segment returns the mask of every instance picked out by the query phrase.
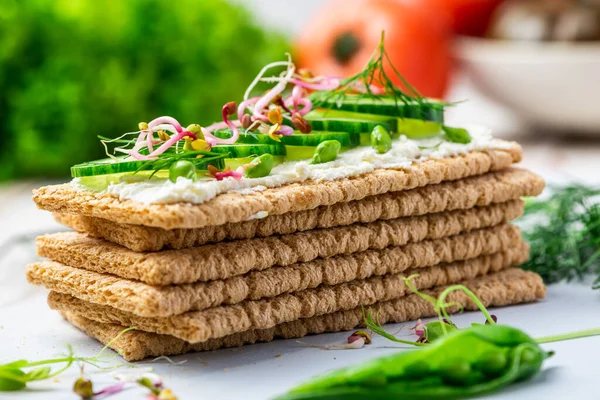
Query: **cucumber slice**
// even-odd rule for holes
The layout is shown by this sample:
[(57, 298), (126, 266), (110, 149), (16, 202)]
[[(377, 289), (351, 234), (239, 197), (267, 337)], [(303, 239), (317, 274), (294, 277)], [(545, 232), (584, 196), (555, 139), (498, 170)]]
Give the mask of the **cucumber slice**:
[[(73, 178), (101, 175), (120, 174), (128, 172), (131, 173), (136, 171), (148, 161), (134, 160), (126, 160), (127, 156), (122, 157), (118, 157), (117, 160), (109, 158), (97, 160), (80, 164), (71, 167), (71, 174)], [(206, 170), (209, 164), (219, 168), (224, 168), (224, 161), (221, 159), (211, 161), (207, 163), (201, 162), (197, 158), (195, 163), (198, 170)]]
[(356, 140), (358, 136), (343, 132), (312, 131), (310, 134), (294, 133), (293, 135), (281, 137), (281, 142), (287, 146), (309, 146), (316, 147), (322, 142), (329, 140), (336, 140), (340, 142), (343, 147), (355, 147), (359, 145), (359, 141)]
[(383, 96), (374, 98), (354, 95), (347, 95), (342, 98), (331, 97), (326, 98), (321, 94), (312, 95), (312, 100), (318, 102), (319, 106), (328, 109), (350, 111), (360, 113), (374, 114), (382, 116), (391, 116), (403, 118), (412, 118), (440, 122), (444, 122), (444, 103), (431, 99), (424, 99), (420, 102), (415, 101), (408, 103), (397, 101), (390, 96)]
[[(256, 157), (254, 156), (248, 156), (250, 157), (236, 158), (230, 158), (225, 160), (225, 165), (230, 167), (231, 170), (234, 170), (243, 165), (251, 163)], [(274, 156), (274, 165), (278, 165), (287, 160), (287, 156)]]
[[(277, 145), (282, 144), (288, 146), (312, 146), (316, 147), (320, 143), (327, 140), (337, 140), (345, 147), (354, 147), (359, 145), (355, 136), (344, 132), (339, 132), (317, 131), (313, 130), (310, 134), (304, 134), (297, 131), (293, 134), (289, 136), (280, 136), (280, 142), (275, 141), (269, 136), (265, 134), (256, 133), (252, 135), (248, 135), (240, 134), (237, 144), (262, 144)], [(212, 133), (219, 138), (227, 139), (231, 137), (231, 130), (222, 129)]]
[(314, 154), (315, 146), (286, 146), (287, 152), (286, 160), (291, 161), (307, 160), (311, 158)]
[(346, 111), (334, 109), (318, 109), (310, 112), (306, 117), (308, 119), (348, 119), (367, 122), (388, 123), (396, 119), (396, 117), (392, 117), (388, 116), (364, 113), (359, 113), (350, 111)]
[(241, 158), (255, 156), (253, 157), (268, 153), (274, 156), (286, 156), (286, 151), (285, 146), (280, 143), (275, 142), (275, 144), (245, 144), (223, 145), (217, 145), (212, 147), (211, 152), (218, 153), (227, 153), (230, 155), (226, 158)]
[(363, 133), (371, 132), (376, 125), (381, 125), (390, 132), (395, 132), (397, 128), (396, 118), (385, 118), (381, 120), (371, 120), (359, 118), (360, 114), (354, 114), (358, 117), (347, 117), (341, 118), (337, 117), (333, 118), (327, 117), (327, 118), (312, 116), (310, 112), (306, 117), (306, 118), (315, 130), (322, 131), (345, 132), (349, 134), (353, 143), (360, 143), (360, 134)]
[[(152, 175), (152, 171), (141, 171), (135, 174), (130, 172), (78, 177), (78, 184), (89, 190), (96, 191), (101, 191), (106, 189), (111, 184), (123, 181), (130, 183), (137, 182), (141, 182), (149, 179), (151, 175), (155, 179), (169, 179), (169, 170), (161, 170)], [(199, 169), (196, 171), (199, 178), (205, 177), (209, 171), (205, 169)], [(218, 160), (222, 162), (224, 160)]]
[[(99, 191), (106, 189), (111, 183), (118, 183), (121, 177), (129, 176), (130, 182), (147, 180), (152, 172), (153, 171), (141, 171), (135, 175), (130, 172), (96, 175), (79, 177), (78, 185), (81, 185), (90, 190)], [(153, 177), (157, 178), (168, 179), (168, 170), (163, 170), (156, 173)]]
[(360, 146), (369, 146), (370, 144), (370, 140), (371, 134), (370, 132), (368, 133), (361, 133), (360, 136)]
[(403, 119), (398, 119), (398, 128), (397, 130), (398, 134), (402, 134), (412, 139), (423, 139), (435, 137), (440, 135), (442, 131), (442, 124), (438, 122), (418, 120), (419, 119), (412, 119), (407, 118)]
[[(257, 144), (278, 145), (279, 143), (271, 138), (269, 135), (257, 133), (248, 134), (240, 133), (238, 140), (235, 144)], [(214, 136), (223, 139), (229, 139), (232, 135), (231, 130), (227, 129), (220, 129), (212, 132)]]
[[(285, 158), (286, 161), (291, 161), (310, 160), (314, 156), (315, 148), (317, 146), (286, 146), (287, 151), (287, 155)], [(349, 150), (352, 148), (346, 147), (342, 147), (339, 152), (339, 154)]]

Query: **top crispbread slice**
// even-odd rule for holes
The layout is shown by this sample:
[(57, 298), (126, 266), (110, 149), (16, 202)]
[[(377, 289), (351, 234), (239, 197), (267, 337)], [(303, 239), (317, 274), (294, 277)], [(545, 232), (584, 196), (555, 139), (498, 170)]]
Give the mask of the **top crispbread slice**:
[(518, 200), (521, 196), (535, 196), (541, 193), (544, 186), (543, 179), (528, 170), (509, 168), (504, 170), (450, 182), (446, 182), (405, 191), (393, 192), (368, 197), (360, 200), (319, 207), (314, 209), (278, 215), (272, 215), (262, 219), (193, 229), (178, 229), (168, 230), (140, 225), (122, 224), (100, 218), (66, 214), (57, 215), (58, 221), (79, 231), (117, 243), (134, 251), (157, 251), (164, 248), (179, 249), (227, 240), (246, 239), (276, 235), (286, 235), (301, 231), (344, 226), (360, 223), (371, 223), (377, 220), (390, 220), (402, 217), (417, 216), (453, 210), (461, 210)]
[(245, 194), (234, 192), (224, 193), (202, 204), (177, 203), (173, 204), (147, 204), (131, 200), (123, 200), (114, 195), (74, 189), (70, 184), (47, 186), (34, 191), (33, 199), (40, 208), (51, 211), (98, 217), (121, 223), (151, 226), (167, 229), (182, 228), (196, 228), (245, 221), (260, 212), (266, 212), (273, 215), (312, 209), (322, 206), (362, 199), (366, 197), (389, 192), (407, 190), (422, 186), (460, 179), (506, 168), (521, 159), (522, 149), (517, 143), (507, 144), (507, 148), (473, 152), (456, 157), (424, 160), (404, 169), (378, 169), (359, 176), (330, 181), (307, 181)]

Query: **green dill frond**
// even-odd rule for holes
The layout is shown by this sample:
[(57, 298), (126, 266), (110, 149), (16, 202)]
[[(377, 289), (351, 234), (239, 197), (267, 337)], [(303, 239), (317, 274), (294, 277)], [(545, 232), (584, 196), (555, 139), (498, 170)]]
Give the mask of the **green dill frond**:
[(580, 185), (574, 185), (562, 188), (551, 188), (551, 195), (545, 199), (526, 201), (525, 215), (520, 224), (523, 228), (523, 237), (531, 245), (530, 260), (521, 267), (539, 273), (546, 283), (551, 283), (580, 279), (589, 274), (596, 275), (595, 289), (600, 286), (600, 205), (595, 200), (600, 194), (600, 188), (593, 188)]
[[(399, 104), (412, 104), (416, 103), (424, 106), (427, 100), (403, 77), (392, 63), (386, 51), (384, 44), (384, 32), (382, 32), (380, 43), (362, 70), (356, 74), (343, 80), (338, 88), (317, 93), (311, 97), (314, 106), (318, 107), (326, 103), (338, 103), (343, 101), (349, 95), (359, 99), (369, 99), (375, 102), (381, 101), (383, 97), (391, 97), (398, 107)], [(390, 70), (402, 83), (406, 90), (404, 90), (394, 83), (391, 78), (386, 69)], [(430, 108), (437, 108), (442, 109), (450, 104), (443, 103), (433, 104), (429, 102), (425, 105)], [(372, 89), (372, 85), (380, 87), (385, 91), (384, 95), (374, 93)], [(364, 93), (357, 93), (356, 89), (357, 85), (364, 86)]]

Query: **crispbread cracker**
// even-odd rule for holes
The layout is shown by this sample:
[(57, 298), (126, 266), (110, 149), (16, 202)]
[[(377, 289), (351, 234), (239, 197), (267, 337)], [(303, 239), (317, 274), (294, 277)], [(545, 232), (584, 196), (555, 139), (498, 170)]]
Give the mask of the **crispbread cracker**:
[(121, 200), (115, 195), (73, 189), (71, 184), (47, 186), (34, 191), (33, 199), (40, 208), (50, 211), (84, 215), (102, 218), (121, 223), (158, 227), (166, 229), (183, 228), (196, 228), (245, 221), (263, 210), (273, 215), (312, 209), (322, 206), (363, 199), (368, 196), (416, 188), (445, 181), (451, 181), (505, 168), (521, 159), (522, 149), (518, 144), (506, 142), (508, 148), (474, 152), (450, 158), (428, 159), (416, 163), (405, 169), (378, 169), (360, 176), (330, 181), (307, 181), (245, 194), (234, 192), (224, 193), (202, 204), (147, 204), (129, 200)]
[[(164, 251), (155, 253), (138, 253), (110, 243), (72, 233), (60, 237), (72, 237), (70, 241), (62, 241), (60, 246), (56, 246), (50, 250), (45, 246), (57, 243), (47, 239), (55, 236), (44, 236), (39, 241), (38, 254), (70, 266), (102, 273), (107, 273), (160, 286), (230, 278), (250, 272), (264, 270), (277, 265), (281, 266), (292, 265), (299, 259), (303, 259), (303, 248), (292, 254), (287, 246), (281, 245), (278, 249), (281, 253), (269, 249), (265, 246), (258, 247), (248, 246), (235, 242), (207, 245), (201, 248)], [(309, 261), (318, 265), (320, 269), (334, 269), (346, 264), (356, 269), (382, 269), (384, 264), (412, 267), (432, 265), (441, 262), (449, 262), (497, 252), (518, 244), (520, 240), (520, 232), (517, 227), (505, 225), (477, 230), (446, 238), (410, 243), (404, 246), (394, 246), (379, 250), (371, 250)], [(306, 245), (304, 250), (310, 255), (314, 252)], [(343, 244), (331, 244), (343, 248)], [(361, 240), (358, 238), (350, 238), (349, 240)]]
[[(354, 253), (371, 249), (377, 250), (392, 246), (399, 246), (424, 240), (441, 238), (505, 223), (519, 217), (523, 211), (523, 201), (518, 200), (486, 207), (391, 220), (324, 229), (266, 238), (258, 238), (207, 245), (195, 248), (149, 254), (141, 254), (100, 239), (96, 239), (72, 232), (49, 234), (37, 238), (38, 255), (75, 267), (110, 273), (156, 285), (183, 283), (183, 280), (166, 280), (166, 276), (175, 271), (155, 273), (151, 281), (141, 270), (152, 270), (148, 265), (160, 263), (160, 270), (183, 268), (190, 269), (208, 269), (196, 280), (222, 279), (255, 269), (259, 270), (275, 265), (290, 265), (297, 262), (306, 262), (314, 259)], [(222, 271), (210, 273), (209, 269), (217, 267)], [(119, 265), (111, 269), (105, 265)], [(234, 256), (244, 254), (242, 258)]]
[[(105, 274), (101, 274), (67, 266), (55, 262), (47, 261), (27, 266), (27, 277), (29, 282), (43, 286), (51, 290), (76, 297), (89, 302), (105, 305), (145, 317), (166, 317), (190, 311), (201, 310), (220, 305), (277, 296), (284, 293), (314, 288), (321, 284), (334, 285), (354, 280), (359, 277), (344, 270), (343, 266), (338, 270), (325, 271), (314, 268), (314, 264), (295, 267), (280, 267), (274, 271), (270, 269), (226, 280), (173, 286), (158, 287)], [(519, 265), (528, 260), (529, 250), (526, 244), (487, 256), (431, 267), (443, 271), (465, 270), (485, 273)], [(395, 271), (396, 266), (389, 266), (389, 272), (397, 273), (402, 271)], [(405, 274), (418, 273), (419, 269), (405, 271)]]
[(244, 239), (291, 233), (315, 229), (392, 219), (489, 205), (518, 199), (523, 196), (534, 196), (540, 194), (545, 184), (540, 177), (526, 170), (512, 168), (451, 182), (447, 182), (406, 191), (392, 192), (370, 197), (360, 200), (320, 207), (310, 210), (268, 216), (262, 219), (194, 229), (178, 229), (168, 230), (137, 225), (115, 223), (106, 219), (77, 215), (54, 213), (58, 221), (79, 231), (117, 243), (136, 251), (158, 251), (164, 248), (178, 249), (227, 240)]
[[(251, 329), (260, 329), (269, 328), (281, 323), (354, 308), (394, 299), (404, 296), (407, 290), (403, 279), (405, 275), (397, 274), (373, 277), (332, 286), (323, 286), (255, 301), (246, 301), (238, 304), (215, 307), (200, 311), (193, 311), (168, 317), (143, 317), (111, 307), (87, 302), (68, 295), (52, 292), (48, 299), (50, 307), (62, 311), (76, 311), (90, 318), (102, 322), (134, 326), (146, 331), (172, 335), (193, 343), (221, 337)], [(424, 289), (471, 279), (489, 272), (485, 266), (473, 264), (469, 265), (438, 266), (420, 270), (419, 277), (414, 280), (415, 287)]]
[[(421, 240), (444, 237), (475, 229), (492, 226), (511, 221), (521, 216), (524, 210), (524, 204), (521, 199), (486, 206), (469, 208), (411, 217), (407, 217), (319, 229), (292, 233), (269, 240), (281, 243), (291, 243), (291, 248), (298, 248), (298, 244), (310, 242), (309, 253), (305, 252), (301, 261), (307, 261), (318, 256), (323, 257), (365, 250), (369, 248), (381, 248), (391, 245), (400, 245)], [(50, 254), (64, 251), (65, 242), (92, 243), (91, 239), (74, 240), (83, 236), (60, 233), (38, 237), (38, 248), (43, 252)], [(86, 232), (82, 225), (84, 221), (92, 219), (113, 225), (105, 227), (108, 229), (145, 229), (156, 230), (160, 228), (150, 228), (139, 226), (117, 224), (104, 220), (65, 214), (55, 214), (57, 221), (72, 225), (80, 232)], [(259, 236), (237, 243), (267, 243), (268, 241)], [(140, 249), (131, 249), (139, 246), (123, 246), (140, 253)], [(148, 235), (141, 235), (142, 245), (146, 249), (144, 238)], [(340, 244), (332, 247), (332, 240)], [(106, 240), (122, 245), (120, 241)], [(91, 237), (103, 237), (93, 233)], [(348, 241), (349, 236), (356, 240)], [(179, 230), (165, 231), (161, 232), (175, 232)], [(224, 245), (223, 241), (218, 245)]]
[[(224, 347), (234, 347), (257, 342), (267, 342), (277, 338), (297, 338), (312, 334), (349, 330), (360, 326), (363, 320), (361, 306), (352, 310), (342, 311), (284, 323), (268, 329), (252, 330), (235, 334), (218, 339), (212, 339), (203, 343), (191, 344), (175, 337), (136, 330), (127, 332), (109, 344), (128, 361), (135, 361), (150, 357), (175, 355), (193, 351), (213, 350)], [(537, 274), (516, 269), (510, 269), (499, 273), (486, 276), (465, 283), (482, 301), (486, 307), (499, 306), (535, 301), (544, 297), (545, 288), (541, 279)], [(376, 311), (380, 323), (395, 322), (402, 322), (435, 315), (431, 305), (416, 295), (412, 294), (399, 299), (377, 303), (371, 307)], [(106, 345), (123, 330), (126, 326), (96, 322), (86, 318), (80, 314), (64, 313), (67, 320), (87, 334)], [(452, 292), (447, 299), (461, 305), (467, 310), (478, 309), (463, 292)], [(436, 297), (445, 288), (441, 287), (425, 292)]]

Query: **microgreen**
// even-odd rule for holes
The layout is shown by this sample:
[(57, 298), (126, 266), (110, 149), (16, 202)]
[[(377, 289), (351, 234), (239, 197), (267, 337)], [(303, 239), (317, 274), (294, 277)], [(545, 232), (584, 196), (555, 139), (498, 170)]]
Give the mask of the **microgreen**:
[(422, 346), (425, 344), (418, 342), (400, 339), (391, 334), (384, 330), (382, 326), (379, 321), (378, 317), (374, 317), (372, 309), (365, 311), (363, 307), (363, 317), (365, 326), (373, 332), (391, 341), (404, 344), (416, 346)]
[[(123, 334), (136, 328), (127, 328), (121, 332), (109, 342), (95, 355), (91, 357), (76, 357), (70, 345), (67, 345), (67, 354), (61, 357), (31, 362), (23, 359), (0, 365), (0, 392), (5, 391), (15, 391), (24, 389), (27, 383), (35, 381), (46, 380), (54, 377), (60, 374), (69, 368), (75, 362), (87, 363), (92, 365), (111, 355), (104, 354), (108, 347)], [(48, 365), (65, 364), (61, 367), (54, 370)]]
[[(385, 331), (377, 319), (373, 317), (373, 313), (370, 308), (367, 313), (363, 308), (363, 316), (364, 324), (373, 332), (389, 340), (400, 343), (415, 346), (422, 346), (430, 343), (455, 331), (468, 329), (472, 327), (477, 327), (483, 325), (475, 323), (468, 327), (461, 329), (451, 320), (447, 310), (448, 307), (458, 307), (461, 312), (463, 308), (455, 302), (446, 303), (446, 299), (452, 292), (463, 292), (477, 307), (482, 312), (486, 319), (485, 325), (496, 325), (497, 321), (497, 317), (489, 312), (481, 300), (468, 287), (459, 284), (447, 287), (437, 298), (421, 292), (413, 285), (411, 281), (419, 276), (416, 274), (404, 278), (406, 286), (415, 294), (432, 305), (439, 319), (422, 325), (423, 335), (416, 341), (410, 341), (396, 338), (395, 336)], [(600, 327), (591, 329), (544, 337), (535, 340), (538, 344), (549, 343), (560, 341), (600, 335)]]
[(565, 280), (581, 279), (588, 274), (592, 274), (596, 276), (594, 288), (600, 288), (600, 204), (595, 203), (594, 199), (600, 195), (600, 188), (595, 188), (578, 185), (572, 185), (561, 188), (550, 188), (552, 193), (549, 197), (538, 200), (528, 200), (525, 209), (525, 217), (522, 222), (524, 239), (529, 242), (531, 248), (529, 261), (524, 264), (522, 268), (536, 272), (544, 279), (545, 283), (553, 283)]
[(171, 165), (180, 160), (186, 160), (191, 162), (196, 165), (199, 164), (204, 164), (226, 158), (229, 153), (212, 153), (208, 151), (200, 150), (191, 150), (189, 151), (185, 151), (181, 153), (164, 153), (158, 156), (157, 160), (151, 160), (146, 162), (134, 172), (137, 173), (143, 171), (153, 171), (150, 177), (151, 177), (159, 171), (162, 170), (169, 169)]

